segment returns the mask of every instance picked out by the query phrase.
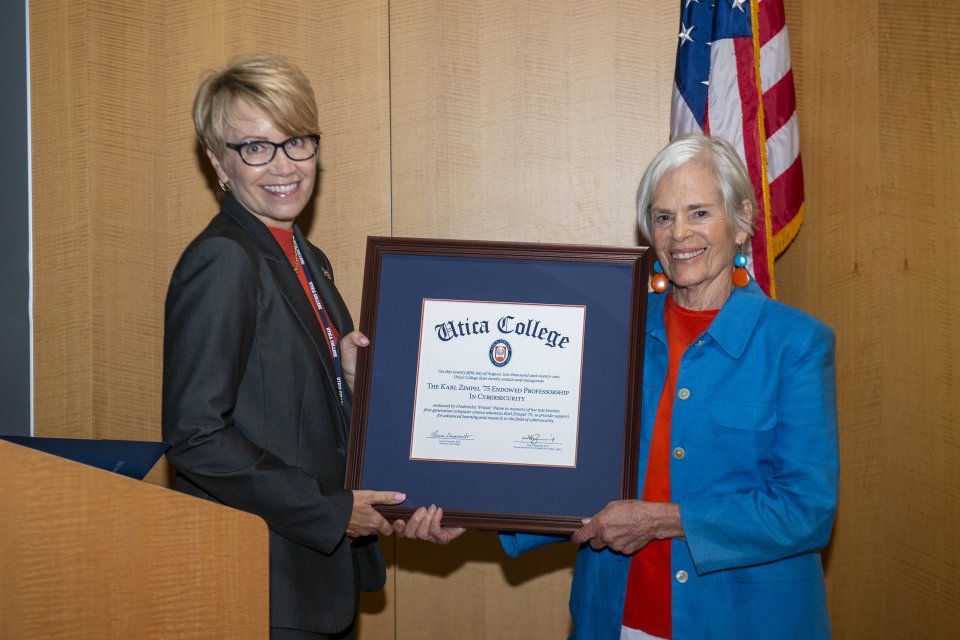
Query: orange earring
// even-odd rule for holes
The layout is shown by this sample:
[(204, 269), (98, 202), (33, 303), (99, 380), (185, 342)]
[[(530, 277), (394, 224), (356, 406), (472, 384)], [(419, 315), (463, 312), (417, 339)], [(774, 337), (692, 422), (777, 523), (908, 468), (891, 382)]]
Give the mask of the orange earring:
[(667, 290), (669, 282), (668, 278), (664, 274), (662, 266), (658, 260), (655, 260), (653, 264), (653, 269), (655, 273), (652, 277), (650, 282), (652, 290), (657, 293), (662, 293)]

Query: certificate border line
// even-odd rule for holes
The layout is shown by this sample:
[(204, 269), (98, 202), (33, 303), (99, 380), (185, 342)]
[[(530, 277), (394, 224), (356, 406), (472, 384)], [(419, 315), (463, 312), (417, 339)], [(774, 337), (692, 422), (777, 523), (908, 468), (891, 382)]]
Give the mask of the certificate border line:
[[(415, 378), (416, 382), (411, 423), (409, 460), (414, 461), (446, 462), (476, 464), (497, 464), (522, 466), (576, 469), (579, 451), (580, 417), (582, 410), (583, 384), (583, 369), (587, 316), (587, 305), (553, 303), (503, 302), (499, 301), (434, 298), (426, 297), (421, 299), (421, 316), (416, 373)], [(574, 432), (573, 464), (560, 464), (509, 462), (482, 460), (415, 457), (413, 451), (415, 446), (418, 399), (419, 398), (423, 341), (425, 326), (425, 308), (427, 302), (444, 302), (517, 306), (577, 308), (582, 309), (582, 329), (580, 333), (580, 363), (577, 390), (576, 415)]]

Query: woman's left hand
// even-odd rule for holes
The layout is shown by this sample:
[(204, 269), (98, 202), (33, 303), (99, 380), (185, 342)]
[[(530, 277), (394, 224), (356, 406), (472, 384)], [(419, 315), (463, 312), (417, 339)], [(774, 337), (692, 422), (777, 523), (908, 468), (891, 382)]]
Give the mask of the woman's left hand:
[(571, 538), (574, 543), (581, 544), (589, 542), (592, 548), (599, 550), (607, 547), (614, 551), (627, 555), (635, 553), (654, 539), (676, 538), (684, 536), (678, 504), (626, 500), (612, 502), (592, 518), (585, 520), (583, 527), (574, 533)]
[(393, 524), (395, 536), (423, 540), (439, 544), (446, 544), (463, 534), (465, 529), (461, 527), (441, 527), (443, 512), (441, 508), (432, 505), (428, 508), (420, 507), (410, 516), (409, 521), (396, 520)]
[(340, 342), (340, 356), (344, 379), (350, 390), (353, 391), (356, 369), (356, 365), (359, 349), (370, 345), (370, 341), (365, 335), (360, 332), (355, 330), (343, 336)]

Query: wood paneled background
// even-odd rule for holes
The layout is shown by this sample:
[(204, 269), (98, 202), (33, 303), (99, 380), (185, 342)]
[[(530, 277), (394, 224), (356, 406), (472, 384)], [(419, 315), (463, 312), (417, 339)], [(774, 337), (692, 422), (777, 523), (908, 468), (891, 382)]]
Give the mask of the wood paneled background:
[[(679, 0), (654, 3), (605, 0), (270, 0), (130, 2), (123, 0), (33, 0), (29, 3), (34, 206), (35, 430), (41, 436), (159, 438), (163, 300), (169, 275), (182, 249), (216, 211), (215, 186), (195, 144), (189, 110), (200, 77), (238, 54), (267, 51), (285, 54), (303, 67), (317, 91), (323, 137), (321, 189), (304, 221), (314, 242), (329, 252), (347, 302), (358, 316), (365, 237), (370, 234), (612, 244), (636, 243), (634, 192), (645, 163), (666, 141)], [(841, 501), (833, 541), (825, 554), (830, 605), (836, 638), (953, 638), (960, 628), (960, 397), (955, 388), (960, 339), (955, 329), (960, 236), (959, 91), (953, 77), (960, 52), (960, 8), (934, 1), (862, 3), (786, 0), (798, 92), (807, 199), (805, 224), (776, 270), (779, 297), (826, 320), (837, 332), (842, 464)], [(365, 598), (361, 638), (559, 638), (570, 628), (565, 605), (575, 549), (564, 544), (509, 561), (490, 532), (478, 531), (446, 548), (384, 539), (391, 568), (386, 591)], [(149, 481), (168, 485), (170, 471), (161, 464)]]

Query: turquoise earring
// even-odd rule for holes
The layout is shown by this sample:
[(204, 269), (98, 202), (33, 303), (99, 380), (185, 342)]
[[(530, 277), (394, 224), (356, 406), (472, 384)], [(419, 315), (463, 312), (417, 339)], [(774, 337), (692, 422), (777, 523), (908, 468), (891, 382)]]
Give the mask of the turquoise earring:
[(742, 252), (742, 245), (738, 245), (738, 252), (734, 258), (734, 265), (735, 267), (732, 278), (734, 284), (739, 287), (746, 287), (749, 283), (749, 274), (746, 269), (747, 263), (747, 258)]

